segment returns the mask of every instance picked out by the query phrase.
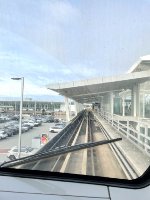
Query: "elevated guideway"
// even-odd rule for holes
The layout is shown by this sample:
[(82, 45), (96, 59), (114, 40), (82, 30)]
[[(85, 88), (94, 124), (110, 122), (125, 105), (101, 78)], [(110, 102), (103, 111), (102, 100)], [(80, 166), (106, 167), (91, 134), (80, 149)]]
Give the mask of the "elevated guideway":
[(4, 167), (14, 167), (23, 169), (27, 169), (48, 171), (77, 174), (97, 176), (104, 176), (116, 178), (129, 179), (133, 179), (139, 177), (146, 170), (150, 163), (148, 154), (143, 154), (143, 151), (131, 142), (118, 130), (114, 129), (110, 123), (105, 119), (97, 113), (90, 110), (84, 110), (77, 115), (68, 125), (64, 130), (63, 130), (46, 145), (37, 153), (35, 155), (8, 163), (4, 163)]
[[(96, 119), (91, 111), (84, 110), (76, 116), (64, 130), (63, 130), (37, 153), (35, 155), (20, 159), (21, 160), (16, 160), (10, 163), (4, 163), (3, 167), (14, 167), (23, 169), (27, 169), (49, 171), (68, 173), (98, 176), (107, 176), (117, 178), (128, 178), (126, 174), (118, 163), (116, 157), (113, 153), (110, 148), (109, 143), (113, 142), (119, 142), (122, 138), (117, 138), (112, 140), (108, 140), (103, 133), (103, 129), (98, 125)], [(70, 126), (72, 127), (71, 130), (73, 131), (70, 131)], [(133, 177), (129, 177), (130, 179)]]

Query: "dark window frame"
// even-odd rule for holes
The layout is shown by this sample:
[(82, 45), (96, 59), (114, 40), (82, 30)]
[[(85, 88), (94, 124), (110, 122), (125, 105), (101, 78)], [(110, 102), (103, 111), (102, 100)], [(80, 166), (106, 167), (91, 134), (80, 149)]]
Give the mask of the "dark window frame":
[(93, 176), (85, 175), (72, 174), (66, 173), (53, 172), (34, 170), (19, 169), (9, 168), (0, 168), (0, 176), (18, 177), (23, 178), (37, 179), (48, 180), (60, 181), (67, 182), (81, 183), (86, 184), (90, 184), (107, 186), (123, 188), (136, 189), (140, 189), (146, 187), (150, 185), (150, 165), (149, 168), (145, 171), (143, 175), (136, 179), (130, 180), (121, 179), (104, 177)]

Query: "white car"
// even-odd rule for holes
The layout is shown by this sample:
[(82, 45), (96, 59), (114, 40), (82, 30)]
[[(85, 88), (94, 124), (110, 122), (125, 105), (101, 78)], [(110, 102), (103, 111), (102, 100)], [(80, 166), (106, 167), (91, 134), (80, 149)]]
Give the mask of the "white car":
[(37, 126), (35, 127), (39, 126), (39, 123), (34, 120), (31, 120), (27, 123), (33, 124), (33, 126)]
[(0, 139), (3, 139), (8, 137), (7, 133), (4, 132), (6, 131), (0, 130)]
[(24, 121), (24, 124), (27, 125), (29, 125), (32, 129), (34, 127), (34, 123), (31, 121)]
[(53, 126), (55, 127), (50, 127), (49, 130), (49, 132), (55, 133), (59, 133), (62, 129), (63, 130), (64, 127), (60, 126)]
[(49, 132), (58, 133), (62, 130), (64, 130), (62, 129), (66, 126), (65, 123), (56, 123), (54, 126), (49, 128)]
[[(25, 157), (31, 155), (35, 152), (33, 148), (25, 146), (22, 146), (21, 149), (20, 157)], [(16, 146), (12, 147), (8, 152), (7, 157), (11, 159), (12, 161), (12, 159), (16, 159), (18, 155), (18, 147)]]

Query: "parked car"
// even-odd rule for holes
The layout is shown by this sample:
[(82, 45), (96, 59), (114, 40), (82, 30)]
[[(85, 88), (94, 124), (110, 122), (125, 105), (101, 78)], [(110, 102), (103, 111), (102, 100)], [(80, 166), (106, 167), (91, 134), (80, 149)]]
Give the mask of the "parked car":
[(14, 125), (16, 126), (11, 126), (7, 127), (11, 129), (12, 131), (13, 129), (13, 134), (15, 135), (19, 133), (19, 126)]
[(55, 118), (54, 121), (54, 123), (59, 123), (59, 119)]
[(27, 132), (29, 129), (29, 127), (25, 125), (22, 125), (22, 132)]
[(13, 127), (15, 130), (17, 135), (19, 132), (19, 124), (15, 124)]
[(29, 126), (31, 127), (29, 128), (33, 128), (34, 127), (34, 123), (30, 121), (24, 121), (23, 124)]
[(16, 121), (9, 121), (11, 122), (7, 122), (5, 125), (5, 127), (10, 126), (18, 125), (18, 122)]
[[(35, 152), (34, 148), (33, 148), (26, 146), (22, 146), (21, 149), (20, 157), (24, 157), (34, 154), (32, 153), (36, 153)], [(18, 155), (18, 147), (16, 146), (12, 147), (8, 152), (7, 157), (12, 160), (12, 159), (16, 159)]]
[(26, 123), (23, 123), (22, 126), (28, 127), (28, 130), (32, 129), (34, 127)]
[(34, 128), (35, 127), (39, 126), (39, 123), (35, 121), (37, 120), (31, 120), (27, 122), (29, 123), (27, 124), (33, 124)]
[(66, 126), (65, 125), (64, 123), (56, 123), (55, 126), (49, 128), (49, 132), (57, 133), (61, 131), (62, 130), (64, 130), (62, 129)]
[(6, 134), (4, 130), (0, 130), (0, 139), (4, 139), (8, 137), (7, 132)]
[(42, 125), (42, 120), (38, 119), (36, 119), (36, 122), (40, 125)]
[(46, 118), (42, 118), (42, 122), (45, 123), (49, 122), (48, 121), (48, 119)]
[(3, 129), (4, 131), (8, 136), (9, 137), (13, 136), (14, 132), (15, 131), (9, 128), (5, 128)]
[(11, 120), (15, 120), (18, 121), (19, 120), (19, 116), (17, 115), (15, 115), (11, 117)]
[(41, 119), (43, 123), (52, 122), (54, 122), (54, 119), (51, 117), (44, 117)]
[(49, 128), (49, 132), (55, 133), (59, 133), (63, 128), (64, 127), (54, 126), (56, 127), (51, 127)]

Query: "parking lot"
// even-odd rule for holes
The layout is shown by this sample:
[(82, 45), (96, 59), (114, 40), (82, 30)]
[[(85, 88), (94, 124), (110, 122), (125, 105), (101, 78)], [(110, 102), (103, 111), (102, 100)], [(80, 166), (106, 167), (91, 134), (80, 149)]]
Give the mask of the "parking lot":
[[(54, 124), (55, 123), (51, 123), (47, 122), (48, 123), (41, 123), (43, 124), (37, 127), (34, 127), (26, 132), (22, 133), (21, 138), (21, 146), (27, 146), (32, 147), (32, 140), (34, 137), (41, 136), (42, 133), (45, 133), (49, 135), (49, 140), (50, 140), (58, 133), (51, 133), (49, 132), (49, 128), (53, 126)], [(8, 161), (7, 154), (10, 149), (14, 146), (18, 146), (18, 134), (17, 134), (10, 137), (5, 138), (0, 140), (0, 163), (5, 162), (3, 161)]]

